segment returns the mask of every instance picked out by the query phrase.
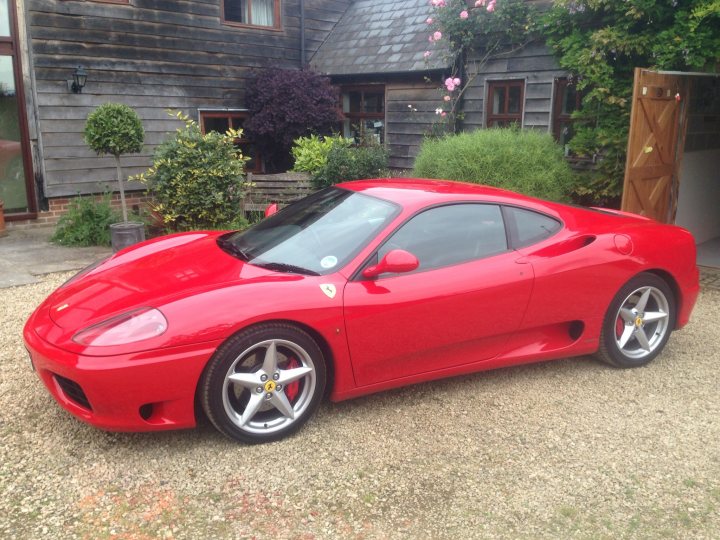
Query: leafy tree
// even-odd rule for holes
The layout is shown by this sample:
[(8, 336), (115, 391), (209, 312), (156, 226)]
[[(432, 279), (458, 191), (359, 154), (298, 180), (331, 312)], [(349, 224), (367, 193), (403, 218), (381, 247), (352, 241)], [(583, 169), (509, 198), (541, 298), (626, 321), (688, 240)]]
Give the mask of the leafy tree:
[(92, 150), (99, 154), (109, 154), (115, 156), (117, 177), (121, 200), (123, 221), (127, 222), (127, 211), (120, 160), (120, 156), (127, 153), (135, 153), (141, 151), (144, 140), (144, 132), (140, 118), (134, 110), (126, 105), (114, 103), (107, 103), (98, 107), (87, 118), (84, 133), (85, 140)]
[(645, 67), (669, 70), (715, 71), (720, 54), (720, 0), (556, 0), (553, 7), (544, 17), (542, 29), (548, 43), (559, 59), (560, 65), (571, 73), (577, 88), (583, 95), (581, 109), (573, 115), (575, 135), (570, 142), (571, 150), (582, 156), (599, 156), (598, 165), (587, 184), (578, 186), (576, 195), (595, 201), (603, 201), (620, 195), (625, 165), (634, 67)]
[(328, 78), (311, 71), (299, 70), (268, 69), (252, 73), (248, 82), (245, 100), (250, 116), (244, 127), (249, 137), (254, 140), (265, 159), (266, 164), (271, 172), (286, 170), (292, 166), (290, 150), (295, 139), (314, 133), (319, 134), (327, 133), (341, 117), (337, 109), (337, 96)]

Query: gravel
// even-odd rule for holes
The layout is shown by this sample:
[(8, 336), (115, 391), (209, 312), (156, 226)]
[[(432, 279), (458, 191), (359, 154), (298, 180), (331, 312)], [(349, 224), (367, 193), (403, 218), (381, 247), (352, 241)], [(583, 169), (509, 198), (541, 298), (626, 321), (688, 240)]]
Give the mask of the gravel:
[(16, 538), (373, 538), (720, 538), (720, 390), (718, 386), (720, 290), (707, 287), (701, 294), (690, 325), (673, 335), (663, 355), (645, 369), (615, 370), (584, 357), (493, 371), (405, 388), (337, 404), (325, 404), (304, 429), (291, 439), (260, 446), (244, 446), (225, 439), (204, 422), (195, 430), (149, 434), (110, 434), (80, 423), (59, 408), (30, 369), (21, 338), (22, 325), (33, 308), (69, 275), (53, 273), (37, 284), (0, 290), (0, 538)]

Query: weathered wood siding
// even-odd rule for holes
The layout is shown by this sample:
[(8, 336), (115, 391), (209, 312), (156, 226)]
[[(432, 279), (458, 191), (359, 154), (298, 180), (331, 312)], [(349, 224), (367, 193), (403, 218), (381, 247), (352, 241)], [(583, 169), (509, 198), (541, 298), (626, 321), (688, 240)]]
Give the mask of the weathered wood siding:
[(485, 127), (484, 105), (487, 94), (487, 81), (496, 80), (524, 80), (523, 128), (531, 128), (550, 132), (552, 128), (552, 104), (555, 78), (566, 76), (566, 71), (561, 69), (549, 49), (543, 44), (530, 44), (530, 45), (506, 58), (495, 59), (483, 65), (474, 65), (471, 61), (468, 76), (473, 79), (465, 93), (464, 112), (465, 112), (464, 127), (465, 131)]
[[(198, 108), (243, 108), (245, 80), (251, 69), (267, 67), (298, 68), (300, 64), (299, 0), (281, 0), (282, 27), (280, 31), (228, 26), (221, 23), (221, 0), (131, 0), (128, 5), (76, 0), (27, 0), (28, 25), (34, 64), (38, 137), (45, 157), (36, 169), (44, 175), (45, 196), (52, 197), (112, 189), (115, 176), (112, 159), (97, 157), (84, 143), (82, 133), (86, 117), (97, 106), (108, 101), (125, 103), (137, 110), (146, 131), (146, 144), (141, 154), (122, 157), (126, 174), (135, 174), (148, 168), (153, 148), (180, 124), (166, 114), (165, 109), (180, 109), (196, 119)], [(305, 0), (305, 39), (308, 59), (314, 53), (348, 6), (351, 0)], [(88, 70), (87, 84), (82, 94), (69, 93), (66, 82), (80, 63)]]
[(389, 166), (395, 169), (411, 169), (423, 139), (430, 131), (439, 118), (434, 112), (441, 102), (440, 81), (434, 83), (418, 82), (396, 82), (386, 84), (386, 143), (389, 153)]

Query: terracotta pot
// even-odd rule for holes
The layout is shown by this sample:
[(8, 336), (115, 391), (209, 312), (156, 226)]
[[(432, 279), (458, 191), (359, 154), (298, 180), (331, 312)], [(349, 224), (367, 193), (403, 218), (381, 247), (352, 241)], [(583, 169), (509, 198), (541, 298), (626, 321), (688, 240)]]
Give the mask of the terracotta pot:
[(6, 230), (4, 214), (4, 202), (1, 198), (0, 201), (0, 236), (4, 236), (6, 234)]

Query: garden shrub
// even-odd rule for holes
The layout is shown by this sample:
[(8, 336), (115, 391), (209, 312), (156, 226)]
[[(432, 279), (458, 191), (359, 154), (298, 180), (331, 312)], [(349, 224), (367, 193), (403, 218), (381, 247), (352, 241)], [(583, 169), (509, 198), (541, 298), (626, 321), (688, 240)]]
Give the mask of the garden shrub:
[(330, 132), (332, 128), (341, 118), (337, 108), (337, 95), (328, 78), (311, 71), (299, 70), (268, 69), (252, 73), (247, 83), (245, 101), (249, 114), (249, 118), (244, 125), (248, 135), (256, 144), (264, 159), (268, 172), (284, 172), (292, 166), (290, 150), (295, 139), (312, 133), (321, 134)]
[(213, 131), (203, 135), (196, 122), (178, 111), (175, 115), (185, 123), (185, 127), (176, 131), (174, 137), (162, 143), (155, 151), (152, 168), (133, 178), (146, 184), (154, 199), (152, 210), (160, 216), (168, 229), (181, 231), (187, 230), (229, 228), (242, 217), (242, 201), (244, 194), (244, 162), (247, 160), (233, 142), (240, 137), (240, 132), (230, 129), (224, 135)]
[(491, 128), (453, 135), (449, 135), (439, 139), (425, 139), (415, 162), (414, 175), (418, 177), (464, 181), (499, 187), (542, 198), (556, 201), (567, 200), (573, 181), (573, 173), (564, 158), (562, 150), (549, 134), (530, 130), (520, 130), (516, 128)]
[(336, 145), (348, 147), (353, 143), (352, 139), (349, 139), (338, 136), (328, 137), (320, 137), (313, 134), (307, 137), (302, 137), (295, 140), (292, 149), (292, 154), (295, 160), (293, 171), (298, 172), (306, 172), (313, 175), (319, 171), (326, 165), (329, 152)]
[(60, 217), (53, 235), (50, 241), (67, 246), (110, 246), (111, 242), (110, 231), (110, 225), (122, 221), (122, 217), (110, 204), (110, 194), (106, 194), (100, 201), (96, 201), (92, 196), (74, 198), (69, 204), (66, 213)]
[(340, 182), (360, 179), (381, 177), (389, 175), (388, 166), (388, 153), (383, 146), (376, 144), (369, 144), (357, 147), (340, 144), (334, 144), (328, 154), (326, 164), (312, 176), (311, 181), (316, 188), (326, 187)]

